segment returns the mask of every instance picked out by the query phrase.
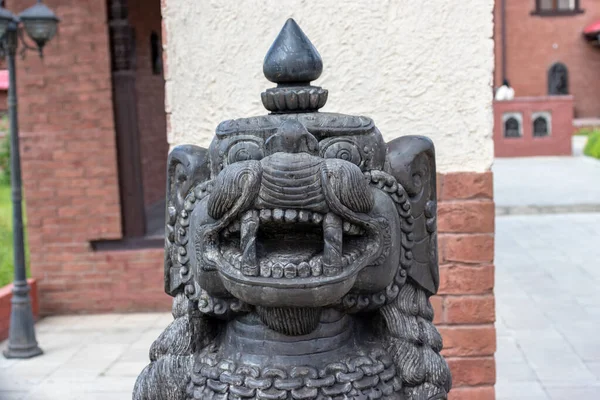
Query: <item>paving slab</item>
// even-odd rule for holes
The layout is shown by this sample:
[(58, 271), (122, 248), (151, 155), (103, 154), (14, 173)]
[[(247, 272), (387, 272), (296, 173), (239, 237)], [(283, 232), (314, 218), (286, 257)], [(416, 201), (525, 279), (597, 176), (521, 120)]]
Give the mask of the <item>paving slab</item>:
[(497, 309), (497, 400), (565, 400), (589, 398), (600, 398), (600, 341), (597, 334), (600, 330), (600, 278), (598, 261), (600, 257), (600, 213), (580, 213), (576, 214), (516, 215), (496, 217), (496, 285), (495, 290)]
[(600, 212), (600, 160), (584, 156), (577, 157), (534, 157), (512, 158), (495, 158), (492, 169), (494, 176), (494, 197), (496, 205), (496, 214), (500, 216), (510, 214), (533, 214), (583, 212)]
[[(142, 313), (138, 314), (120, 314), (60, 316), (46, 318), (35, 324), (39, 344), (45, 352), (42, 356), (27, 360), (8, 360), (0, 356), (0, 399), (39, 400), (130, 400), (136, 377), (147, 364), (150, 345), (173, 318), (167, 313)], [(7, 343), (0, 344), (0, 349), (4, 349)]]

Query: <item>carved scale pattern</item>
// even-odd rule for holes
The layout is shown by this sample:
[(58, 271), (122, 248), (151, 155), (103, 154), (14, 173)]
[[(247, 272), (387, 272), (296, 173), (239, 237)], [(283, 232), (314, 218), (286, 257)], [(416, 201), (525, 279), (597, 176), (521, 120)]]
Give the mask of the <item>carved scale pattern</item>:
[(391, 357), (382, 350), (374, 350), (370, 354), (351, 358), (344, 361), (331, 363), (320, 369), (309, 366), (296, 366), (287, 370), (269, 367), (261, 369), (250, 365), (237, 365), (232, 361), (219, 359), (216, 346), (210, 346), (197, 359), (191, 381), (187, 389), (188, 400), (233, 399), (263, 399), (267, 400), (304, 399), (329, 399), (333, 400), (350, 399), (397, 399), (401, 399), (399, 392), (402, 388), (401, 380), (397, 373)]

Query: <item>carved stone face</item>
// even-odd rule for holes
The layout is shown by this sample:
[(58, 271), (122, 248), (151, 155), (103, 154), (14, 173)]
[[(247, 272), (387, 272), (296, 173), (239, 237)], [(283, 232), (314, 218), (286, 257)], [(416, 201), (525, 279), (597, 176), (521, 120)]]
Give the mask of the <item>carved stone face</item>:
[(401, 224), (396, 204), (385, 190), (373, 184), (367, 171), (384, 170), (386, 147), (379, 132), (368, 118), (319, 114), (320, 125), (316, 126), (314, 114), (290, 115), (275, 115), (225, 122), (218, 127), (216, 136), (209, 150), (212, 185), (206, 191), (211, 192), (196, 205), (190, 219), (190, 236), (194, 241), (194, 251), (190, 259), (199, 287), (214, 296), (235, 297), (255, 306), (276, 307), (320, 307), (337, 303), (351, 290), (361, 293), (374, 293), (384, 290), (394, 278), (399, 266), (400, 248), (391, 248), (390, 243), (398, 243)]

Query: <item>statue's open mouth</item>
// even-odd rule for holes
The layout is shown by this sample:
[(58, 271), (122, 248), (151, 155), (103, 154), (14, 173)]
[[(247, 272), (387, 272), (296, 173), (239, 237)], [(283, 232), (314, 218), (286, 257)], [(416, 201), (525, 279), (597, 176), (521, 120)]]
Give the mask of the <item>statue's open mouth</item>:
[[(324, 292), (320, 299), (325, 303), (336, 301), (351, 288), (359, 271), (374, 260), (379, 248), (379, 234), (372, 224), (361, 225), (349, 221), (331, 212), (325, 213), (293, 209), (250, 209), (219, 232), (217, 259), (218, 270), (229, 290), (251, 302), (252, 298), (262, 297), (258, 293), (250, 294), (256, 290), (287, 290), (313, 288), (321, 288)], [(240, 290), (240, 285), (247, 289)], [(291, 290), (290, 299), (294, 297)]]
[[(219, 251), (221, 257), (220, 270), (235, 280), (247, 278), (270, 278), (270, 280), (288, 281), (293, 285), (314, 286), (309, 283), (318, 277), (343, 277), (356, 272), (374, 252), (374, 247), (364, 228), (343, 219), (333, 213), (323, 213), (292, 209), (262, 209), (246, 211), (240, 219), (236, 219), (220, 232)], [(259, 280), (264, 285), (264, 279)]]
[[(384, 234), (388, 229), (381, 212), (374, 207), (374, 198), (377, 188), (369, 185), (362, 171), (355, 164), (339, 159), (325, 159), (306, 153), (287, 153), (277, 152), (258, 161), (250, 160), (231, 164), (219, 173), (206, 204), (207, 213), (216, 223), (208, 223), (197, 243), (203, 251), (204, 263), (217, 270), (225, 289), (234, 296), (254, 305), (265, 305), (287, 303), (286, 306), (324, 306), (339, 300), (352, 288), (360, 271), (365, 267), (373, 264), (380, 256)], [(311, 288), (312, 298), (306, 295), (306, 288)]]

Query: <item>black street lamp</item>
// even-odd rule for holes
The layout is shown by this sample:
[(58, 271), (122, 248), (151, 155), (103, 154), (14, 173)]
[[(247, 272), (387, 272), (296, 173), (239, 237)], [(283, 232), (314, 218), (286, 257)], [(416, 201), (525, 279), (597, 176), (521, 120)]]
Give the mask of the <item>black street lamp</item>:
[[(5, 358), (28, 358), (43, 354), (35, 338), (34, 321), (29, 294), (30, 290), (26, 277), (22, 211), (22, 189), (18, 126), (16, 75), (15, 58), (20, 41), (23, 45), (23, 50), (36, 49), (42, 57), (43, 47), (56, 33), (59, 20), (56, 16), (48, 7), (38, 0), (37, 4), (25, 10), (17, 17), (3, 7), (4, 1), (0, 1), (0, 48), (2, 55), (7, 58), (9, 73), (8, 108), (10, 121), (10, 137), (11, 181), (13, 213), (14, 282), (11, 303), (11, 311), (8, 346), (4, 353)], [(26, 44), (23, 31), (36, 43), (35, 47)]]

